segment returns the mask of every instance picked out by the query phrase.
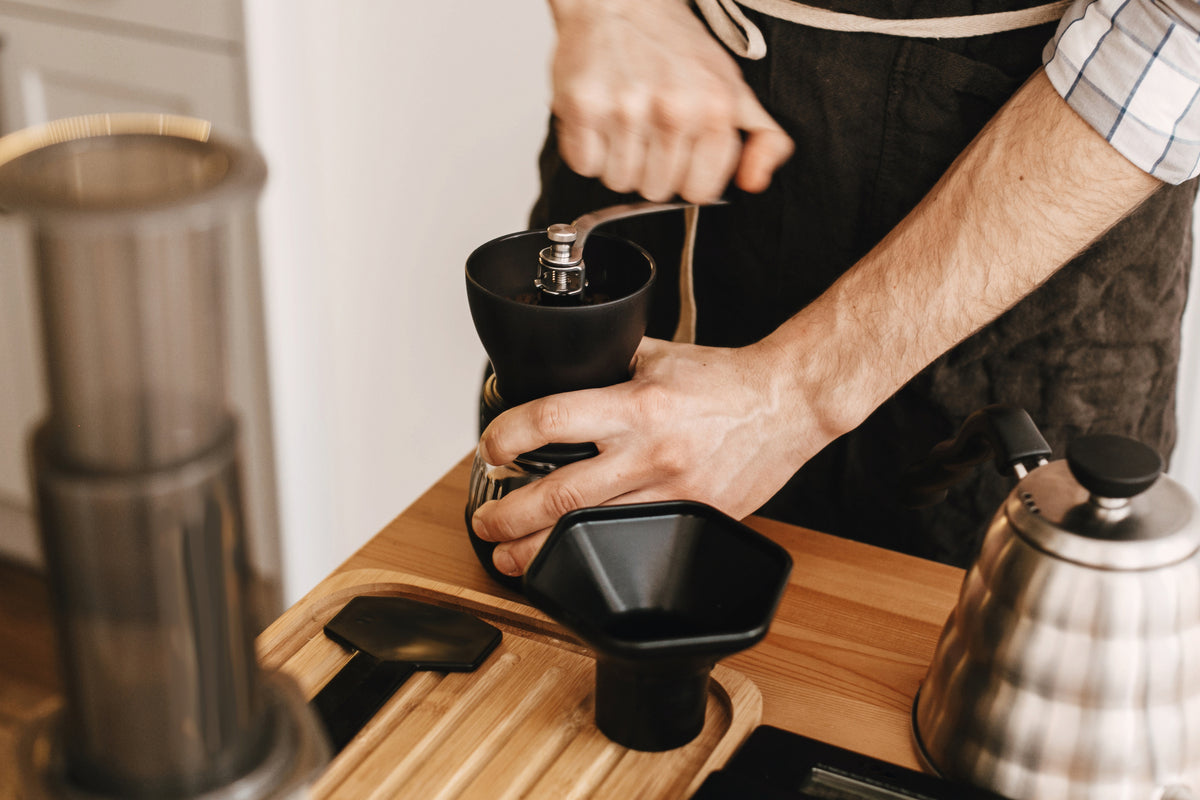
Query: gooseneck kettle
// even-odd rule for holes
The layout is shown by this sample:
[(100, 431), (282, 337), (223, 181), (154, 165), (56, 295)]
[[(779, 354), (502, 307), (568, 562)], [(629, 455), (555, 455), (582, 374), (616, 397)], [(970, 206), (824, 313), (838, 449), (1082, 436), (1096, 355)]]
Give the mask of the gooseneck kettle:
[(922, 755), (937, 772), (991, 789), (1015, 800), (1050, 798), (1060, 800), (1178, 800), (1200, 796), (1200, 521), (1197, 504), (1179, 483), (1162, 473), (1163, 461), (1152, 448), (1116, 434), (1082, 436), (1069, 443), (1064, 460), (1048, 461), (1050, 452), (1027, 413), (1011, 407), (993, 406), (970, 417), (957, 438), (938, 446), (908, 477), (916, 501), (929, 501), (971, 467), (993, 457), (999, 470), (1012, 472), (1020, 479), (991, 522), (976, 561), (966, 575), (956, 607), (949, 616), (913, 709), (914, 734)]

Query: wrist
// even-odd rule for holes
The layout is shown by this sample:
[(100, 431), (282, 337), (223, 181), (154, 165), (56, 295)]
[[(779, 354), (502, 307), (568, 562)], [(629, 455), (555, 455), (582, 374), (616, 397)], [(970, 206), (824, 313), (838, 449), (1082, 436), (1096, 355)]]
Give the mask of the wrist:
[(827, 295), (795, 315), (754, 347), (762, 348), (770, 361), (771, 391), (775, 403), (781, 408), (784, 428), (806, 439), (815, 435), (821, 442), (827, 443), (853, 430), (903, 382), (892, 375), (888, 364), (863, 341), (861, 323), (847, 317), (842, 306)]

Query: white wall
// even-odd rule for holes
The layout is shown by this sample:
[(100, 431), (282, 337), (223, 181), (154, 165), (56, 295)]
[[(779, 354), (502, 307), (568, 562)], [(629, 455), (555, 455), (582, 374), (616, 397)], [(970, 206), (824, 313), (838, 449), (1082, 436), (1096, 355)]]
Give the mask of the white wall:
[(271, 169), (261, 220), (287, 603), (295, 600), (403, 509), (474, 446), (477, 390), (485, 360), (467, 311), (462, 269), (471, 249), (496, 236), (523, 229), (536, 192), (536, 159), (547, 117), (547, 70), (552, 27), (543, 0), (462, 3), (403, 0), (247, 0), (247, 47), (255, 137)]

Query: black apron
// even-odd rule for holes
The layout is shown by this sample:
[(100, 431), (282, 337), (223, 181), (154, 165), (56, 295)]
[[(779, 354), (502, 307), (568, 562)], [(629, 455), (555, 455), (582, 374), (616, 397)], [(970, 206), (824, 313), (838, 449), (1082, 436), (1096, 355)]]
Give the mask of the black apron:
[[(1181, 186), (1164, 188), (1033, 294), (923, 370), (856, 429), (817, 454), (760, 512), (766, 516), (960, 566), (968, 565), (1012, 481), (986, 466), (951, 491), (946, 501), (930, 509), (910, 511), (897, 504), (897, 480), (904, 467), (952, 435), (969, 413), (990, 403), (1011, 403), (1027, 409), (1059, 458), (1067, 441), (1083, 433), (1108, 432), (1133, 436), (1168, 456), (1176, 440), (1174, 393), (1190, 259), (1195, 180)], [(795, 140), (796, 152), (761, 196), (730, 191), (731, 206), (701, 210), (694, 268), (698, 313), (697, 344), (738, 347), (761, 339), (816, 297), (869, 250), (911, 210), (994, 113), (1038, 67), (1055, 24), (970, 39), (926, 40), (812, 29), (746, 11), (766, 36), (768, 51), (763, 61), (742, 61), (744, 75), (767, 109)], [(611, 223), (607, 229), (647, 247), (661, 269), (648, 335), (670, 339), (678, 312), (676, 288), (683, 215), (673, 213)], [(531, 228), (570, 221), (582, 213), (632, 199), (572, 173), (559, 159), (552, 129), (539, 162), (544, 189), (531, 215)], [(1010, 10), (1031, 4), (999, 0), (836, 0), (816, 3), (838, 11), (882, 18), (941, 17)]]

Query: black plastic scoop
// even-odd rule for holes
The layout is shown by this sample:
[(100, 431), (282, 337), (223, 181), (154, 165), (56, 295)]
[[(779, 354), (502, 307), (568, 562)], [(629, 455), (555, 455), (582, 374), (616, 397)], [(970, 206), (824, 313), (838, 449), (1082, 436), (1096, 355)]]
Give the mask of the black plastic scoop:
[(414, 671), (423, 670), (470, 672), (475, 670), (500, 643), (502, 634), (499, 629), (467, 613), (401, 597), (361, 596), (351, 600), (324, 627), (325, 635), (356, 653), (311, 701), (328, 734), (335, 754), (341, 751)]

